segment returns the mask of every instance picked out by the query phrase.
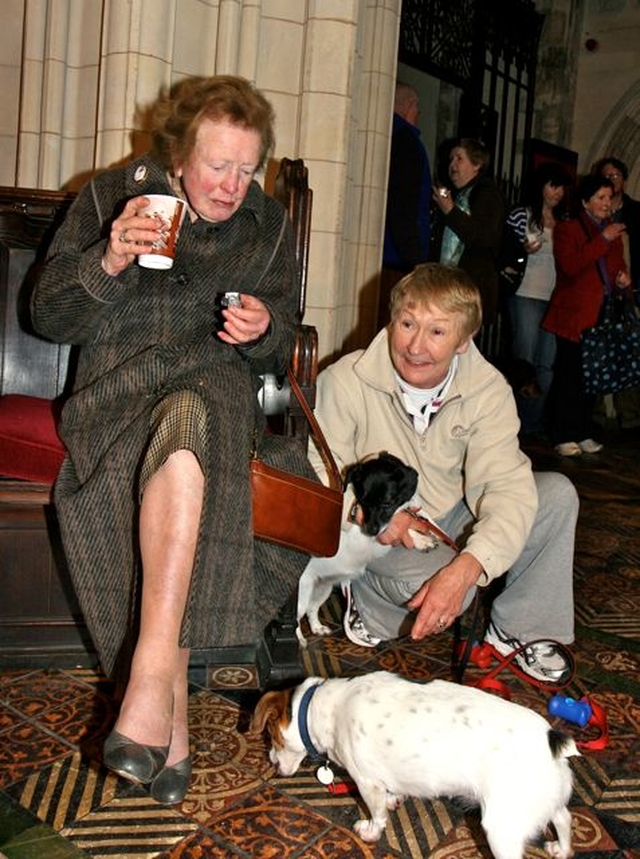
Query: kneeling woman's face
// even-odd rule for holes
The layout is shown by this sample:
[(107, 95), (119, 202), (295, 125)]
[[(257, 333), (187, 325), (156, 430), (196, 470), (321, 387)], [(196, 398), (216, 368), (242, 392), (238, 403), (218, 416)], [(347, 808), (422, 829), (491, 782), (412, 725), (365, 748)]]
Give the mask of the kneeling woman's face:
[(247, 193), (258, 166), (262, 139), (258, 131), (233, 124), (227, 121), (215, 121), (203, 119), (197, 131), (195, 146), (187, 160), (181, 165), (176, 165), (175, 170), (191, 208), (204, 220), (218, 222), (227, 220), (238, 210)]
[(390, 353), (392, 362), (399, 375), (409, 384), (417, 388), (428, 389), (436, 387), (445, 379), (454, 356), (466, 352), (471, 338), (461, 339), (461, 329), (462, 321), (459, 313), (450, 313), (441, 310), (433, 305), (428, 306), (411, 304), (403, 307), (390, 327)]

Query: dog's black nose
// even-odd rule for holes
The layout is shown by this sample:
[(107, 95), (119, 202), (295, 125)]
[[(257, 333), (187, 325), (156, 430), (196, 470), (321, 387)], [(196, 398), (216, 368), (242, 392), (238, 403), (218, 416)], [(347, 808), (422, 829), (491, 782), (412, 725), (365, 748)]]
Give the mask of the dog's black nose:
[(366, 534), (373, 537), (377, 536), (381, 529), (383, 524), (379, 518), (380, 517), (372, 517), (363, 523), (363, 529)]

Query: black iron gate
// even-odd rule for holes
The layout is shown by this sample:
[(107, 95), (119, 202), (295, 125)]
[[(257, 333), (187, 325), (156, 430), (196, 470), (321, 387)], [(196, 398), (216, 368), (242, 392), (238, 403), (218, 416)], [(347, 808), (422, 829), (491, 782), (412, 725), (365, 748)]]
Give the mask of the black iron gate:
[[(403, 0), (398, 60), (460, 90), (457, 134), (482, 140), (493, 155), (493, 173), (509, 204), (520, 202), (520, 194), (527, 157), (527, 145), (531, 138), (538, 48), (544, 16), (536, 11), (532, 0)], [(508, 337), (499, 312), (498, 322), (481, 330), (478, 341), (481, 351), (491, 360), (499, 358), (505, 348)]]
[(538, 48), (544, 16), (536, 11), (533, 0), (403, 0), (398, 60), (458, 88), (462, 93), (458, 118), (458, 134), (480, 138), (492, 150), (495, 176), (510, 203), (517, 200), (525, 162), (527, 141), (531, 138)]

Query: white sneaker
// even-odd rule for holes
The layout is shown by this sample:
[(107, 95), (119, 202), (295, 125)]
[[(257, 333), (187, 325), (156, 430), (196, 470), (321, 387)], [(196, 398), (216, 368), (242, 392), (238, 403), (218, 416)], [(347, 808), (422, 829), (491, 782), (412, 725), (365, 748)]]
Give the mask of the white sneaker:
[(596, 442), (593, 438), (589, 438), (579, 442), (578, 446), (582, 452), (590, 454), (594, 454), (599, 452), (603, 449), (604, 445), (602, 443)]
[(583, 450), (582, 445), (575, 442), (565, 442), (555, 446), (555, 451), (561, 456), (571, 457), (580, 455)]
[(343, 623), (345, 634), (350, 641), (359, 646), (370, 648), (376, 647), (380, 643), (381, 639), (372, 636), (366, 629), (353, 599), (350, 584), (343, 584), (342, 590), (347, 602)]
[[(565, 658), (551, 642), (540, 641), (525, 648), (513, 659), (519, 669), (536, 680), (546, 682), (561, 683), (568, 679), (571, 669)], [(491, 621), (484, 638), (485, 642), (490, 645), (503, 656), (507, 657), (514, 651), (522, 647), (524, 643), (504, 632)]]

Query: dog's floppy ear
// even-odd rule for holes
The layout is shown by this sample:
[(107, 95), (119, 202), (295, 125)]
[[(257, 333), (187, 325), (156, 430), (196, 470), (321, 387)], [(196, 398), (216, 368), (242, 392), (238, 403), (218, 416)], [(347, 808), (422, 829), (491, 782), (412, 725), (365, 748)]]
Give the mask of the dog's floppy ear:
[(391, 473), (393, 477), (397, 482), (398, 487), (402, 487), (401, 495), (408, 500), (416, 492), (418, 483), (418, 474), (417, 470), (407, 464), (402, 460), (396, 456), (386, 451), (382, 451), (379, 457), (390, 469), (394, 469)]
[(411, 497), (415, 494), (418, 484), (418, 471), (411, 466), (403, 465), (399, 476), (403, 483), (407, 487), (407, 491)]
[(402, 465), (402, 461), (385, 451), (381, 451), (378, 453), (368, 454), (355, 463), (352, 464), (345, 469), (343, 473), (343, 490), (346, 490), (347, 486), (352, 483), (356, 486), (365, 465), (373, 461), (380, 459), (387, 459), (397, 465)]
[(391, 465), (403, 468), (407, 467), (405, 463), (400, 459), (396, 456), (386, 451), (381, 451), (379, 457), (380, 459), (385, 461)]
[(361, 471), (362, 465), (360, 462), (356, 462), (345, 469), (343, 473), (343, 491), (345, 491), (348, 485), (357, 479), (358, 475)]
[(253, 714), (249, 727), (249, 733), (259, 735), (267, 727), (270, 735), (275, 745), (282, 748), (283, 744), (281, 729), (283, 725), (289, 722), (291, 718), (291, 705), (292, 689), (266, 692), (260, 699)]

